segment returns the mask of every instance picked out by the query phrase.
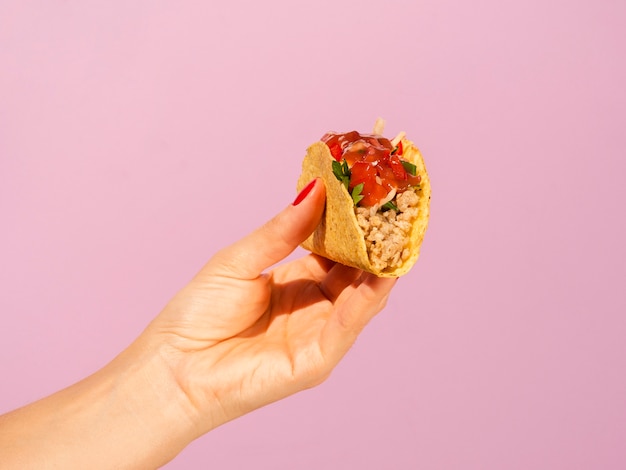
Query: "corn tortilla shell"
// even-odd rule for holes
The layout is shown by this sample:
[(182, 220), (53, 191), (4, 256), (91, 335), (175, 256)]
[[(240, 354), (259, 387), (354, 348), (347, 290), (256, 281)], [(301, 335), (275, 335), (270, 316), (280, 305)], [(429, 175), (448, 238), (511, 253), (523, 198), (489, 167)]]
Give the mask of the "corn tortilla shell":
[(421, 176), (420, 188), (417, 192), (419, 197), (418, 208), (418, 215), (410, 231), (408, 245), (410, 254), (403, 264), (393, 269), (376, 270), (370, 262), (363, 232), (357, 221), (352, 198), (344, 186), (335, 176), (332, 171), (333, 158), (327, 145), (321, 141), (313, 144), (308, 149), (302, 165), (302, 171), (297, 184), (298, 191), (304, 188), (312, 179), (320, 177), (326, 185), (326, 208), (321, 222), (312, 235), (303, 242), (302, 247), (312, 252), (345, 265), (352, 266), (382, 277), (396, 277), (406, 274), (417, 261), (429, 218), (429, 206), (431, 193), (430, 182), (423, 159), (419, 151), (411, 141), (402, 138), (403, 150), (402, 158), (416, 165), (417, 174)]

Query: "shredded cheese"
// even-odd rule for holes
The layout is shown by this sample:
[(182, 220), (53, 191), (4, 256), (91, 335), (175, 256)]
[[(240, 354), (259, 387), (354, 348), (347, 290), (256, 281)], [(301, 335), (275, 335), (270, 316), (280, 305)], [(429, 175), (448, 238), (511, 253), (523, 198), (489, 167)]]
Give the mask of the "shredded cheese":
[[(373, 130), (373, 134), (379, 135), (383, 135), (384, 130), (385, 126), (385, 120), (380, 117), (376, 119)], [(391, 143), (395, 148), (399, 143), (406, 135), (405, 131), (400, 131), (391, 141)]]
[(379, 118), (376, 119), (374, 126), (373, 133), (378, 135), (382, 135), (384, 131), (385, 123), (384, 119), (383, 119), (379, 117)]
[(391, 141), (392, 146), (396, 147), (401, 140), (406, 136), (406, 133), (403, 131), (401, 131)]

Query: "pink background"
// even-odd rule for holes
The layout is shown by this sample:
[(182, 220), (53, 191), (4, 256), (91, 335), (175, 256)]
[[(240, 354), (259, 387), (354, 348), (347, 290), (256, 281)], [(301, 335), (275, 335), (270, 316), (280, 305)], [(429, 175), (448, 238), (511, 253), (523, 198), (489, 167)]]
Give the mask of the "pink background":
[[(422, 148), (433, 183), (431, 223), (417, 267), (400, 281), (385, 312), (376, 318), (326, 384), (231, 422), (195, 442), (166, 468), (341, 469), (614, 469), (626, 466), (626, 245), (625, 240), (626, 2), (599, 1), (321, 0), (315, 2), (15, 1), (0, 2), (0, 413), (67, 386), (105, 364), (135, 337), (164, 304), (217, 249), (241, 237), (292, 201), (304, 149), (328, 130), (369, 130), (378, 115), (387, 119), (389, 135), (403, 129)], [(212, 219), (219, 212), (229, 223), (217, 226)]]

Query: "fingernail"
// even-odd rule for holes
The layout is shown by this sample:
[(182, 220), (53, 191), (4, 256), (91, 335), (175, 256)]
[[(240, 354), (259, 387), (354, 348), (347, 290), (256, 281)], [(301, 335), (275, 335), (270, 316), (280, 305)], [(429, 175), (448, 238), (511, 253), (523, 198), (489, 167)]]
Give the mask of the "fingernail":
[(303, 201), (310, 192), (315, 185), (317, 180), (318, 179), (315, 179), (310, 182), (302, 189), (293, 202), (292, 205), (296, 206)]

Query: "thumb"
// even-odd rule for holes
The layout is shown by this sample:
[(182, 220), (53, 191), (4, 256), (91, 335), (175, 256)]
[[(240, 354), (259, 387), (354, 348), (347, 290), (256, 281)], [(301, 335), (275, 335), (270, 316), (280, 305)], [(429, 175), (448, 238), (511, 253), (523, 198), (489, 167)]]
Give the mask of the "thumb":
[(262, 226), (242, 239), (217, 253), (203, 270), (203, 274), (215, 274), (242, 279), (253, 279), (259, 276), (263, 271), (286, 257), (315, 230), (321, 219), (324, 210), (325, 200), (325, 188), (321, 179), (317, 178), (304, 187), (293, 202), (281, 212)]

